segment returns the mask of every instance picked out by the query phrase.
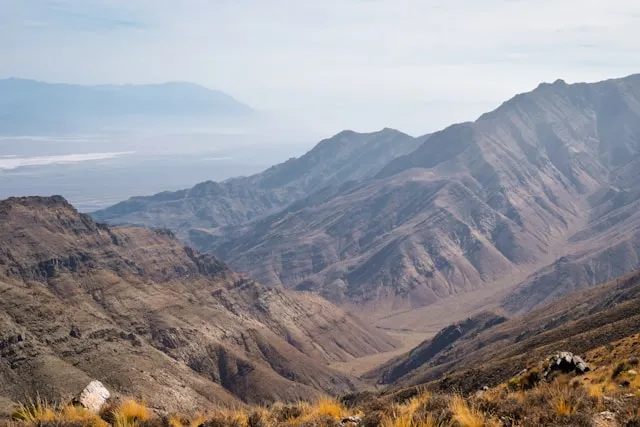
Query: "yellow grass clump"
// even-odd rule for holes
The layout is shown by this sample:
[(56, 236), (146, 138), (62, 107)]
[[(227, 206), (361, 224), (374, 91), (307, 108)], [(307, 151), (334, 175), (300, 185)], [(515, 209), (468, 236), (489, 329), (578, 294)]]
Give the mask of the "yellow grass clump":
[(335, 419), (342, 417), (345, 413), (345, 409), (343, 407), (339, 402), (334, 399), (322, 398), (317, 403), (315, 409), (316, 414), (320, 416), (329, 416)]
[(404, 404), (397, 404), (393, 406), (393, 409), (391, 414), (384, 417), (382, 423), (382, 427), (436, 427), (438, 424), (432, 414), (428, 414), (423, 417), (417, 415), (419, 408), (428, 402), (431, 396), (428, 392), (424, 392), (414, 397)]
[(461, 395), (455, 395), (450, 404), (450, 409), (452, 413), (454, 421), (461, 427), (482, 427), (494, 425), (493, 423), (486, 419), (485, 415), (480, 411), (470, 406), (466, 400)]
[(576, 411), (576, 407), (569, 402), (568, 400), (563, 397), (557, 397), (554, 402), (554, 410), (557, 415), (564, 416), (568, 416), (574, 414)]
[(142, 421), (146, 421), (150, 419), (152, 415), (151, 411), (142, 403), (132, 400), (127, 400), (117, 406), (113, 413), (115, 427), (135, 427)]
[(56, 418), (56, 408), (45, 400), (41, 399), (39, 396), (26, 404), (21, 404), (20, 407), (13, 415), (13, 420), (23, 421), (34, 424), (43, 421), (54, 421)]
[(108, 427), (108, 423), (103, 420), (97, 415), (86, 409), (79, 406), (70, 405), (63, 407), (56, 419), (67, 421), (76, 422), (82, 422), (84, 426), (91, 427)]
[(314, 403), (304, 402), (305, 401), (298, 402), (295, 406), (300, 416), (287, 420), (291, 422), (312, 422), (312, 421), (324, 418), (330, 418), (336, 421), (338, 421), (345, 417), (354, 414), (348, 412), (341, 403), (335, 399), (326, 397), (323, 397)]
[(204, 423), (207, 419), (203, 415), (197, 414), (192, 418), (187, 417), (176, 414), (173, 414), (168, 417), (167, 421), (170, 427), (197, 427)]

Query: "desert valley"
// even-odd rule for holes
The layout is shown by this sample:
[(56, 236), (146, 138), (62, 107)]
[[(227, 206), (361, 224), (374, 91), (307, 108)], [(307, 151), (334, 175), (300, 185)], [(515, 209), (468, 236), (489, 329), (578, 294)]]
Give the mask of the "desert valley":
[[(191, 188), (135, 197), (96, 212), (82, 213), (61, 196), (11, 197), (0, 203), (0, 417), (15, 425), (69, 426), (82, 425), (198, 425), (207, 426), (328, 425), (407, 426), (556, 425), (633, 426), (640, 422), (640, 377), (637, 372), (640, 347), (640, 155), (640, 74), (600, 82), (568, 84), (561, 80), (515, 96), (473, 122), (456, 124), (418, 138), (390, 128), (371, 133), (344, 131), (322, 141), (305, 154), (250, 176), (200, 183)], [(92, 411), (81, 391), (90, 383), (109, 390), (98, 409)]]

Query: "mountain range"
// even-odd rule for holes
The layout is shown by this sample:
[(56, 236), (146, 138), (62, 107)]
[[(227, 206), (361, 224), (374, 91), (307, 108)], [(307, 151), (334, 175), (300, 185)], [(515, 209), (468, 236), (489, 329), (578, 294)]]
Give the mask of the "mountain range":
[[(61, 196), (12, 198), (0, 202), (0, 418), (18, 403), (36, 395), (53, 400), (65, 399), (97, 378), (117, 397), (142, 396), (155, 412), (192, 411), (212, 404), (232, 407), (314, 399), (323, 394), (347, 395), (342, 401), (374, 398), (405, 402), (425, 387), (433, 392), (476, 394), (494, 387), (526, 386), (522, 374), (535, 371), (552, 352), (567, 351), (594, 356), (606, 351), (610, 371), (637, 352), (639, 322), (640, 251), (640, 75), (589, 84), (568, 84), (560, 80), (514, 97), (473, 122), (460, 123), (417, 138), (389, 128), (371, 133), (344, 131), (319, 143), (311, 151), (252, 176), (201, 183), (189, 189), (133, 198), (89, 215), (80, 213)], [(611, 403), (638, 384), (620, 380), (613, 391), (602, 389)], [(421, 337), (418, 346), (405, 353), (410, 333)], [(377, 394), (367, 389), (372, 382), (383, 388)], [(347, 368), (357, 362), (361, 378)]]
[(316, 295), (265, 287), (233, 271), (214, 257), (183, 246), (168, 229), (110, 228), (78, 212), (61, 197), (11, 198), (0, 202), (0, 403), (23, 402), (36, 395), (53, 402), (78, 392), (93, 379), (101, 380), (112, 392), (126, 396), (144, 395), (152, 407), (161, 410), (188, 410), (212, 404), (236, 405), (310, 399), (321, 393), (338, 394), (356, 390), (360, 380), (329, 368), (328, 364), (395, 349), (397, 341)]
[[(398, 342), (314, 294), (265, 287), (233, 271), (214, 257), (183, 246), (169, 230), (134, 227), (110, 227), (78, 212), (60, 196), (7, 199), (0, 202), (0, 419), (32, 417), (23, 425), (121, 425), (116, 416), (128, 408), (128, 425), (154, 416), (153, 425), (186, 424), (177, 420), (193, 419), (192, 425), (256, 425), (258, 420), (272, 419), (267, 425), (334, 425), (352, 423), (387, 425), (380, 416), (388, 411), (405, 411), (404, 405), (429, 403), (428, 410), (442, 418), (452, 418), (444, 409), (452, 396), (473, 402), (489, 415), (502, 411), (499, 426), (538, 417), (527, 425), (591, 425), (606, 408), (607, 425), (631, 425), (624, 420), (637, 418), (638, 389), (637, 372), (640, 329), (640, 270), (611, 282), (573, 293), (521, 315), (505, 316), (489, 310), (451, 324), (407, 353), (379, 365), (359, 379), (331, 369), (328, 364), (395, 349)], [(99, 416), (64, 403), (96, 378), (112, 393)], [(570, 372), (556, 379), (540, 372), (550, 354), (572, 354), (584, 354), (584, 370), (594, 373), (577, 377)], [(536, 393), (537, 399), (512, 408), (512, 399), (528, 392)], [(559, 395), (573, 406), (569, 414), (553, 408)], [(201, 413), (202, 408), (214, 408), (203, 415), (178, 415)], [(377, 382), (379, 389), (374, 391), (366, 382)], [(18, 405), (36, 398), (34, 406)], [(454, 419), (462, 416), (451, 406)], [(497, 389), (507, 393), (494, 398)], [(337, 401), (324, 395), (341, 396)]]
[(369, 134), (361, 134), (351, 131), (345, 131), (333, 137), (322, 141), (309, 152), (299, 158), (292, 158), (259, 174), (248, 177), (235, 178), (219, 183), (210, 181), (201, 183), (190, 189), (174, 192), (163, 192), (150, 197), (135, 197), (93, 214), (100, 221), (171, 228), (181, 236), (193, 229), (235, 225), (279, 211), (295, 201), (328, 188), (337, 188), (345, 184), (374, 176), (392, 159), (411, 152), (419, 146), (419, 140), (391, 128)]
[(245, 119), (257, 114), (251, 108), (226, 94), (191, 83), (175, 82), (160, 84), (126, 85), (101, 85), (87, 86), (70, 84), (48, 83), (24, 79), (11, 78), (0, 80), (0, 133), (5, 135), (20, 134), (24, 135), (92, 131), (123, 127), (139, 127), (154, 124), (163, 126), (170, 122), (228, 123), (233, 120)]
[(417, 139), (388, 128), (369, 135), (346, 131), (322, 142), (304, 156), (290, 160), (252, 177), (199, 184), (192, 189), (146, 197), (137, 197), (92, 215), (106, 222), (169, 227), (201, 250), (213, 252), (236, 269), (269, 286), (309, 291), (376, 318), (387, 317), (383, 324), (390, 327), (423, 326), (440, 315), (430, 307), (450, 300), (454, 306), (468, 295), (474, 295), (467, 312), (489, 305), (500, 306), (510, 312), (527, 311), (544, 302), (580, 288), (613, 279), (640, 266), (638, 200), (640, 137), (640, 74), (591, 84), (568, 84), (560, 80), (512, 98), (474, 122), (461, 123)]

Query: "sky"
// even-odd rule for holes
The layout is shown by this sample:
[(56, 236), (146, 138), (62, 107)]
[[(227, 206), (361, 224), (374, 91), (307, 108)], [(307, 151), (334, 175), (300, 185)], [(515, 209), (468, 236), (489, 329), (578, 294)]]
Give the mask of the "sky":
[(640, 73), (640, 1), (634, 0), (224, 0), (0, 0), (0, 77), (23, 77), (46, 81), (86, 84), (159, 83), (167, 81), (190, 81), (227, 93), (257, 109), (331, 133), (344, 129), (368, 131), (391, 127), (416, 135), (432, 132), (455, 122), (472, 120), (516, 94), (534, 89), (541, 82), (551, 82), (561, 78), (568, 82), (591, 81)]

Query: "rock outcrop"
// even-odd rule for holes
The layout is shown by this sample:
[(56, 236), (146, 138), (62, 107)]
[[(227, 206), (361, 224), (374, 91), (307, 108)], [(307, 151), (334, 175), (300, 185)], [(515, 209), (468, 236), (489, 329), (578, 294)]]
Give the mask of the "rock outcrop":
[(586, 364), (582, 358), (570, 352), (563, 351), (556, 354), (549, 358), (548, 365), (543, 374), (544, 378), (551, 378), (554, 373), (570, 373), (583, 374), (590, 371), (590, 367)]

